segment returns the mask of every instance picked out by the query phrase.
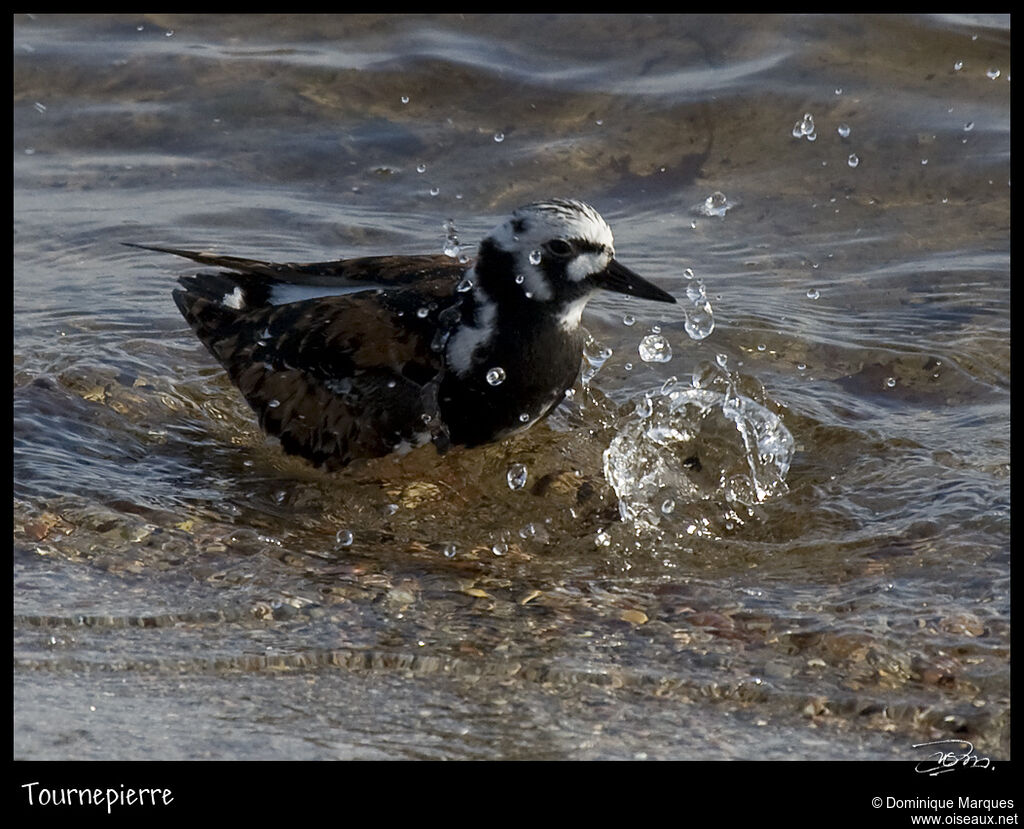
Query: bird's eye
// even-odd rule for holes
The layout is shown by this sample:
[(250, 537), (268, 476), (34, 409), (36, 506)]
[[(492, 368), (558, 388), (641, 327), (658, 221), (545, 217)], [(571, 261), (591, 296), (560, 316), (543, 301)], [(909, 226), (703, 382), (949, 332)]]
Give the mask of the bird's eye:
[(564, 258), (572, 255), (573, 251), (572, 245), (567, 241), (560, 239), (555, 239), (548, 242), (545, 247), (553, 255), (560, 258)]

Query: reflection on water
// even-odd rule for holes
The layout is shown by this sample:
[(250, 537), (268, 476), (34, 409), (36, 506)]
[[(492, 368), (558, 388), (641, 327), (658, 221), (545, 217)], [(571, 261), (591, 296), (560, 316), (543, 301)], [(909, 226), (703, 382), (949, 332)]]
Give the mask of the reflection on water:
[[(16, 757), (153, 757), (152, 721), (166, 727), (161, 756), (250, 757), (269, 744), (283, 757), (686, 757), (904, 757), (914, 742), (964, 735), (989, 757), (1009, 757), (1009, 20), (985, 17), (18, 16), (15, 25), (15, 347), (14, 352)], [(547, 421), (505, 443), (438, 456), (431, 446), (327, 475), (282, 454), (178, 316), (168, 293), (184, 267), (155, 262), (119, 242), (165, 243), (290, 262), (385, 253), (471, 254), (482, 235), (515, 205), (554, 195), (591, 201), (614, 228), (617, 259), (678, 296), (671, 309), (610, 295), (588, 305), (582, 380)], [(53, 712), (90, 710), (89, 731)]]

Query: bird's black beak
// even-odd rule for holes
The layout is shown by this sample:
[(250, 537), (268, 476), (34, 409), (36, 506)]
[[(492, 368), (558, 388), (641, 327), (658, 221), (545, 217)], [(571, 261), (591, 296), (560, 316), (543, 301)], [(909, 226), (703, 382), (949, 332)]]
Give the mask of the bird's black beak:
[(596, 284), (601, 288), (645, 299), (664, 302), (676, 303), (676, 299), (671, 295), (622, 265), (613, 258), (605, 270), (596, 276)]

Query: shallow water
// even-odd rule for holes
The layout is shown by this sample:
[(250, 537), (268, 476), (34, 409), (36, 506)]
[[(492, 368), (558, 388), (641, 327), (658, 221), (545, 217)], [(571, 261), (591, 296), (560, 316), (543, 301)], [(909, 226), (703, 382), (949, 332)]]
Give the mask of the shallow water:
[[(909, 758), (924, 739), (966, 738), (985, 756), (1009, 758), (1010, 24), (1006, 17), (706, 17), (18, 16), (14, 30), (15, 217), (14, 368), (15, 757), (26, 759), (257, 758)], [(618, 259), (680, 297), (701, 278), (714, 312), (714, 332), (698, 341), (687, 334), (683, 309), (605, 295), (590, 302), (583, 321), (608, 359), (549, 421), (503, 444), (438, 457), (432, 447), (327, 475), (281, 454), (177, 313), (169, 291), (188, 265), (118, 243), (163, 243), (285, 261), (442, 251), (448, 219), (470, 246), (516, 205), (555, 194), (592, 202), (615, 229)], [(762, 502), (675, 501), (653, 527), (625, 517), (605, 476), (604, 453), (619, 433), (632, 434), (646, 393), (725, 364), (741, 393), (781, 419), (796, 448), (783, 487)], [(656, 325), (672, 350), (669, 362), (644, 362), (637, 347)], [(728, 200), (723, 216), (698, 209), (717, 191)]]

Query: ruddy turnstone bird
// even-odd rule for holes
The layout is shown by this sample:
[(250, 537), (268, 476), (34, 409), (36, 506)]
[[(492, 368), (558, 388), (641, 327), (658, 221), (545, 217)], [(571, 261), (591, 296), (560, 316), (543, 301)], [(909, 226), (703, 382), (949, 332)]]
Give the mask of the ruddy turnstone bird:
[(309, 264), (280, 264), (158, 246), (133, 245), (176, 255), (225, 270), (183, 276), (173, 296), (182, 314), (258, 415), (261, 428), (278, 438), (284, 450), (333, 470), (355, 459), (388, 455), (432, 442), (441, 453), (451, 445), (475, 446), (500, 439), (531, 426), (557, 406), (580, 374), (584, 335), (580, 327), (582, 309), (596, 290), (605, 289), (656, 301), (676, 302), (672, 296), (621, 265), (614, 257), (612, 232), (598, 212), (583, 202), (559, 199), (522, 206), (481, 241), (476, 259), (463, 263), (444, 255), (368, 257)]

